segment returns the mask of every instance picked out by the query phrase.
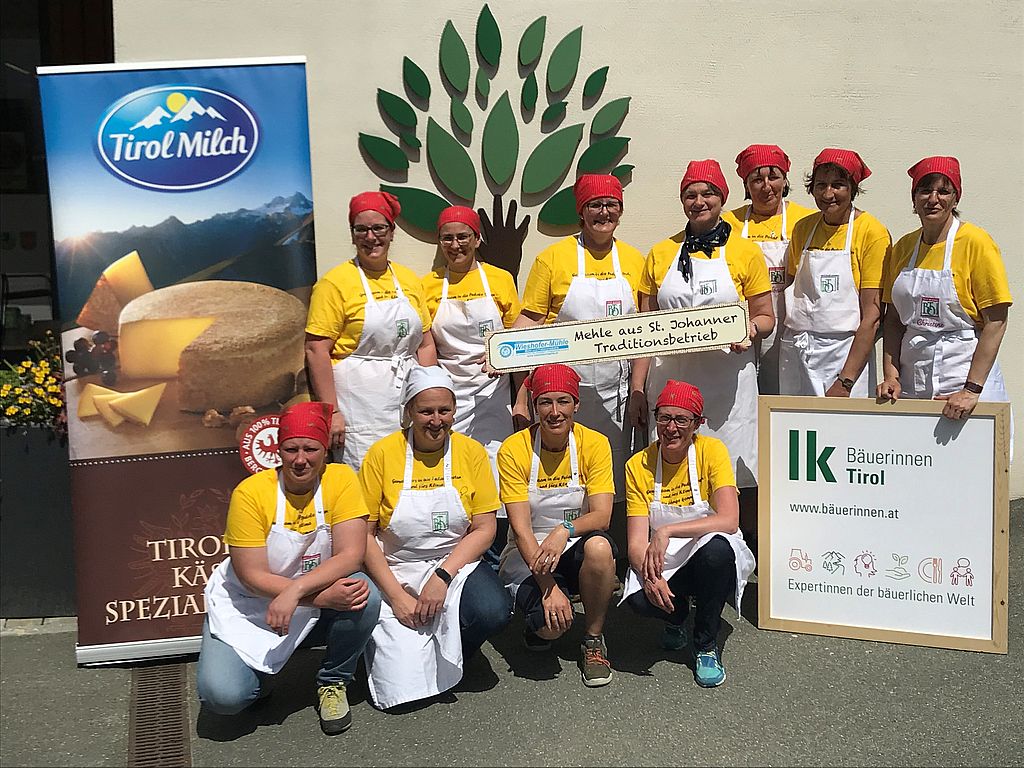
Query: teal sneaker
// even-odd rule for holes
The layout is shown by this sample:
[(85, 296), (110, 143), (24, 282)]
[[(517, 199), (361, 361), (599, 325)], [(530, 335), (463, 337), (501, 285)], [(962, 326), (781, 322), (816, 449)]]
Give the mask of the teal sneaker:
[(698, 685), (708, 688), (720, 686), (726, 680), (726, 672), (721, 662), (718, 650), (711, 649), (696, 654), (695, 673), (695, 679)]
[(664, 628), (661, 640), (661, 646), (664, 650), (673, 651), (679, 651), (686, 647), (688, 642), (685, 630), (683, 626), (670, 624), (666, 624)]

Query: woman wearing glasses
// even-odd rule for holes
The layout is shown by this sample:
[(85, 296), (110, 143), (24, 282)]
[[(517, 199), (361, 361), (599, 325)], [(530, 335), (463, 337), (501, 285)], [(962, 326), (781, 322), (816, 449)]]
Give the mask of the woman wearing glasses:
[(661, 645), (668, 650), (681, 650), (687, 645), (683, 629), (692, 596), (695, 609), (693, 635), (694, 671), (696, 682), (703, 687), (716, 687), (726, 680), (717, 644), (722, 609), (731, 594), (739, 611), (743, 589), (755, 565), (754, 557), (738, 529), (739, 510), (735, 476), (727, 448), (719, 439), (696, 433), (703, 420), (704, 401), (699, 389), (685, 382), (669, 380), (657, 397), (654, 419), (659, 440), (630, 459), (626, 467), (628, 559), (631, 565), (622, 599), (640, 614), (659, 618), (666, 623)]
[(314, 286), (307, 320), (305, 350), (312, 394), (319, 400), (335, 406), (331, 424), (330, 445), (343, 462), (358, 470), (366, 451), (374, 442), (398, 429), (399, 397), (407, 369), (413, 364), (435, 365), (437, 361), (421, 282), (414, 272), (388, 259), (400, 205), (396, 197), (385, 192), (364, 192), (350, 199), (349, 220), (356, 257), (327, 272)]

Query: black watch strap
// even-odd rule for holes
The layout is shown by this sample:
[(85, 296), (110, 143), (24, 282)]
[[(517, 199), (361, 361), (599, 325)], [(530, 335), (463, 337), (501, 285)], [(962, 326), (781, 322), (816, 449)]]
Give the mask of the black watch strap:
[(452, 582), (453, 577), (444, 568), (439, 566), (435, 570), (434, 572), (445, 584), (450, 586)]
[(965, 382), (963, 389), (971, 393), (979, 395), (983, 392), (983, 385), (978, 384), (969, 380)]
[(840, 375), (836, 375), (836, 380), (840, 383), (842, 387), (848, 391), (852, 391), (855, 383), (854, 379), (844, 378)]

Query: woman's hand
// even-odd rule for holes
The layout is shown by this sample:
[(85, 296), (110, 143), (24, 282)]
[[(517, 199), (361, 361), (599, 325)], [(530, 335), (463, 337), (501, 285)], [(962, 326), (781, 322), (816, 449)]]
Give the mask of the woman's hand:
[(665, 557), (670, 539), (661, 529), (656, 529), (651, 532), (651, 537), (645, 554), (642, 574), (645, 584), (650, 580), (657, 580), (662, 578), (664, 569)]
[(339, 450), (343, 450), (345, 439), (346, 422), (344, 417), (340, 411), (335, 410), (331, 417), (330, 430), (330, 448)]
[(292, 616), (302, 596), (301, 590), (291, 585), (273, 599), (268, 608), (265, 620), (269, 627), (282, 637), (288, 633)]
[(902, 392), (900, 382), (898, 378), (886, 378), (876, 386), (876, 397), (878, 401), (883, 401), (888, 400), (895, 403), (899, 398)]
[(391, 602), (392, 611), (400, 623), (409, 628), (415, 629), (420, 625), (417, 617), (418, 599), (407, 591)]
[(845, 388), (837, 378), (827, 389), (824, 393), (825, 397), (842, 397), (849, 398), (851, 395), (851, 391)]
[(961, 390), (951, 395), (938, 396), (933, 399), (938, 400), (942, 400), (946, 401), (942, 414), (946, 418), (954, 420), (961, 420), (966, 419), (972, 414), (980, 399), (980, 395), (963, 390)]
[(347, 577), (338, 580), (333, 584), (323, 590), (314, 598), (313, 605), (319, 608), (326, 608), (338, 611), (359, 611), (366, 607), (370, 591), (368, 582), (364, 579)]
[(541, 544), (531, 564), (531, 572), (536, 575), (543, 575), (553, 573), (558, 564), (561, 556), (570, 537), (568, 529), (564, 526), (558, 525), (550, 532)]
[(748, 328), (748, 338), (742, 342), (730, 344), (730, 350), (734, 353), (742, 353), (747, 351), (751, 346), (758, 334), (758, 330), (756, 325), (753, 321), (749, 321)]
[(557, 585), (553, 585), (548, 593), (541, 598), (544, 612), (545, 625), (548, 630), (562, 634), (572, 626), (573, 620), (573, 609), (570, 601)]
[(660, 576), (655, 579), (651, 579), (645, 578), (643, 584), (643, 590), (649, 602), (653, 605), (667, 613), (673, 613), (675, 609), (675, 605), (673, 601), (674, 595), (667, 582), (663, 577)]
[(648, 404), (644, 390), (635, 390), (630, 393), (627, 404), (627, 412), (630, 425), (635, 428), (646, 428), (648, 416)]
[(441, 578), (434, 573), (427, 581), (421, 591), (415, 607), (416, 618), (420, 626), (431, 623), (437, 614), (442, 610), (447, 593), (447, 586)]

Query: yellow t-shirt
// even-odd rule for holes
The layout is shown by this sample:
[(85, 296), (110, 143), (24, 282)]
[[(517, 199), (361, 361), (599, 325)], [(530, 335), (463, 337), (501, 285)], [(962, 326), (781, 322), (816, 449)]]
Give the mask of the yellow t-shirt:
[[(855, 219), (851, 248), (851, 261), (854, 283), (857, 289), (881, 288), (883, 264), (889, 256), (892, 246), (891, 236), (882, 223), (870, 214), (862, 211)], [(822, 221), (822, 213), (818, 212), (800, 220), (795, 227), (787, 253), (787, 270), (789, 275), (795, 276), (803, 250), (844, 250), (848, 224), (844, 223), (836, 227), (831, 226)], [(819, 222), (812, 241), (806, 242), (816, 222)]]
[[(961, 305), (976, 324), (983, 325), (981, 310), (1000, 304), (1013, 304), (1005, 266), (998, 247), (985, 230), (965, 221), (960, 226), (954, 239), (951, 263), (954, 284)], [(893, 282), (914, 256), (921, 230), (919, 229), (902, 237), (893, 248), (884, 270), (882, 301), (892, 303), (891, 295)], [(944, 262), (945, 240), (930, 246), (923, 246), (921, 258), (916, 265), (921, 268), (941, 270)]]
[[(578, 266), (576, 236), (570, 236), (550, 246), (538, 254), (531, 268), (523, 293), (522, 309), (544, 316), (544, 323), (554, 322), (560, 310)], [(620, 268), (622, 275), (632, 287), (635, 294), (638, 289), (644, 258), (640, 251), (620, 240), (616, 240)], [(585, 248), (585, 276), (604, 280), (615, 278), (610, 251), (597, 255)]]
[[(780, 213), (759, 222), (752, 217), (749, 222), (747, 239), (754, 241), (775, 241), (780, 240), (782, 217)], [(786, 200), (785, 204), (787, 208), (786, 223), (787, 227), (786, 240), (791, 239), (794, 226), (799, 220), (815, 213), (816, 211)], [(730, 224), (738, 234), (742, 232), (747, 211), (750, 204), (748, 200), (744, 205), (722, 214), (722, 218)]]
[[(528, 501), (528, 489), (536, 430), (536, 426), (515, 433), (505, 440), (498, 450), (497, 461), (502, 503), (508, 503)], [(587, 496), (615, 492), (612, 469), (611, 446), (606, 436), (575, 422), (573, 428), (578, 457), (579, 481), (586, 490)], [(541, 448), (538, 476), (538, 488), (542, 489), (567, 486), (571, 478), (569, 450), (553, 453)]]
[[(336, 340), (331, 352), (332, 359), (339, 360), (353, 353), (358, 345), (365, 317), (366, 295), (354, 260), (350, 260), (329, 271), (313, 286), (306, 327), (306, 333)], [(424, 333), (430, 329), (431, 317), (427, 311), (421, 280), (409, 269), (391, 260), (390, 265), (405, 295), (420, 316)], [(397, 295), (390, 270), (379, 273), (364, 272), (376, 301), (395, 299)]]
[[(407, 444), (405, 431), (398, 431), (379, 440), (370, 447), (363, 460), (359, 474), (359, 478), (370, 521), (376, 521), (382, 530), (387, 527), (396, 506), (403, 486)], [(486, 449), (479, 442), (459, 433), (451, 433), (452, 481), (459, 494), (467, 516), (495, 512), (499, 507), (498, 495)], [(413, 490), (427, 490), (443, 486), (444, 481), (444, 451), (424, 452), (414, 450), (412, 485)]]
[[(741, 237), (736, 227), (732, 227), (725, 249), (725, 258), (740, 301), (771, 291), (771, 285), (763, 253), (756, 244)], [(685, 230), (654, 245), (646, 258), (639, 288), (641, 292), (651, 296), (656, 295), (685, 238)], [(701, 251), (691, 254), (691, 258), (706, 259), (711, 258)], [(720, 258), (717, 248), (713, 253), (713, 258)]]
[[(698, 434), (693, 437), (699, 489), (703, 500), (710, 502), (715, 491), (721, 487), (736, 487), (733, 465), (724, 442), (716, 438)], [(655, 461), (659, 460), (659, 444), (655, 443), (634, 455), (627, 461), (625, 468), (626, 506), (627, 516), (649, 516), (649, 507), (654, 497)], [(663, 464), (662, 493), (661, 502), (677, 506), (688, 506), (694, 504), (690, 487), (688, 462), (685, 458), (679, 465)]]
[[(229, 505), (224, 540), (229, 546), (248, 547), (263, 547), (276, 517), (277, 505), (278, 477), (276, 469), (267, 469), (246, 478), (233, 490)], [(368, 516), (355, 472), (346, 464), (326, 464), (321, 478), (323, 503), (326, 522), (331, 526), (349, 519)], [(316, 514), (313, 491), (306, 494), (286, 493), (285, 528), (301, 533), (310, 533), (316, 528)]]
[[(516, 287), (511, 274), (507, 271), (493, 265), (480, 262), (486, 275), (492, 298), (502, 317), (502, 323), (505, 328), (510, 328), (520, 313), (520, 303)], [(450, 273), (448, 299), (465, 301), (484, 297), (483, 285), (477, 267), (475, 267), (466, 273)], [(431, 319), (435, 316), (440, 302), (446, 268), (442, 266), (423, 276), (422, 281), (427, 309)]]

